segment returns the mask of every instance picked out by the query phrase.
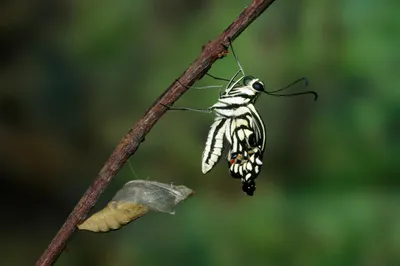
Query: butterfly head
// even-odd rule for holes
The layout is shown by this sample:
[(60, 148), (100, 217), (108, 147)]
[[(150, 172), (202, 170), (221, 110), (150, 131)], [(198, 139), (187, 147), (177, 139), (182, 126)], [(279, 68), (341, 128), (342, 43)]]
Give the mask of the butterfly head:
[(256, 93), (259, 93), (264, 92), (264, 86), (263, 82), (259, 80), (259, 79), (252, 76), (245, 76), (243, 79), (243, 85), (248, 88), (252, 90)]

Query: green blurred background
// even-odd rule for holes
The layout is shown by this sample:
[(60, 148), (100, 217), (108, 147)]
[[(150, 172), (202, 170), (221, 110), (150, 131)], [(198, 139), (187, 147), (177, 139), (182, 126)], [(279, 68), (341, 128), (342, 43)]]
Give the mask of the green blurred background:
[[(230, 178), (225, 160), (206, 175), (201, 174), (201, 155), (213, 115), (190, 112), (169, 112), (156, 125), (130, 161), (138, 178), (188, 185), (198, 193), (178, 207), (176, 215), (150, 214), (118, 231), (106, 235), (79, 231), (74, 234), (56, 265), (338, 265), (400, 265), (400, 195), (399, 191), (400, 107), (400, 36), (399, 1), (341, 1), (319, 0), (286, 1), (278, 0), (233, 43), (246, 72), (261, 78), (269, 90), (280, 88), (302, 76), (310, 78), (309, 88), (317, 91), (321, 97), (314, 103), (311, 96), (283, 98), (262, 95), (256, 105), (265, 120), (268, 138), (263, 170), (258, 178), (256, 196), (249, 197), (242, 193), (240, 181)], [(0, 94), (1, 250), (1, 265), (32, 265), (47, 246), (74, 206), (91, 183), (117, 143), (130, 127), (199, 54), (203, 44), (214, 38), (230, 24), (250, 1), (207, 0), (191, 1), (178, 0), (52, 1), (3, 1), (0, 10)], [(204, 108), (213, 104), (219, 95), (216, 89), (188, 91), (175, 105)], [(94, 209), (99, 210), (125, 182), (137, 178), (127, 165), (113, 181)], [(238, 68), (230, 54), (215, 63), (209, 73), (229, 78)], [(196, 86), (221, 84), (205, 76)], [(306, 89), (298, 85), (292, 92)]]

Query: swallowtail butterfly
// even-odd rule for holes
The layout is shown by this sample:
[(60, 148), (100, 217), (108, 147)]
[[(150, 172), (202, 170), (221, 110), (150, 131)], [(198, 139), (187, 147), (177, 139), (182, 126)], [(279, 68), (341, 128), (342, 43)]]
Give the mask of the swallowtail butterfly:
[(305, 78), (301, 78), (283, 88), (273, 91), (266, 91), (263, 82), (257, 78), (250, 76), (246, 76), (230, 42), (231, 50), (239, 69), (231, 79), (215, 78), (217, 79), (229, 81), (223, 93), (220, 92), (220, 96), (217, 103), (206, 109), (199, 109), (180, 107), (167, 107), (171, 110), (189, 110), (210, 113), (214, 112), (216, 116), (214, 122), (211, 126), (207, 138), (205, 148), (202, 155), (202, 171), (204, 175), (211, 170), (217, 163), (221, 157), (224, 146), (224, 139), (226, 139), (230, 146), (227, 158), (231, 177), (242, 179), (242, 190), (249, 195), (253, 195), (255, 190), (255, 180), (260, 172), (262, 164), (262, 159), (265, 147), (266, 137), (265, 125), (261, 117), (256, 110), (254, 105), (260, 94), (264, 93), (275, 96), (286, 96), (306, 94), (313, 94), (316, 101), (318, 93), (311, 91), (288, 94), (276, 94), (281, 91), (301, 81), (307, 80)]

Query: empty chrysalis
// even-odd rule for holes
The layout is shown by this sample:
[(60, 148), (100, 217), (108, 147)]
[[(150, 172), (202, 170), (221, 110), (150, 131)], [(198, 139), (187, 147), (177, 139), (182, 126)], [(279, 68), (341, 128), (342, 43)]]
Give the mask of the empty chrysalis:
[(191, 196), (194, 192), (193, 190), (182, 185), (176, 186), (153, 181), (141, 180), (135, 180), (127, 183), (120, 189), (104, 209), (94, 214), (77, 227), (82, 230), (87, 230), (95, 232), (106, 232), (118, 229), (122, 226), (142, 216), (150, 211), (173, 214), (175, 213), (175, 206), (180, 202)]

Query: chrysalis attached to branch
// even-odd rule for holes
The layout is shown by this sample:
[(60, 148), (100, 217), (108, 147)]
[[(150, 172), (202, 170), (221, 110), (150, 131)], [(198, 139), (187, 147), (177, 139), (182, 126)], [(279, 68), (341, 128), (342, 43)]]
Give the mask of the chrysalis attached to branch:
[(182, 185), (178, 186), (170, 185), (153, 181), (139, 180), (135, 180), (127, 183), (116, 194), (108, 205), (102, 210), (94, 214), (77, 227), (82, 230), (87, 230), (95, 232), (106, 232), (118, 229), (122, 226), (142, 216), (149, 211), (153, 211), (172, 214), (176, 213), (174, 209), (177, 204), (192, 195), (194, 191)]

